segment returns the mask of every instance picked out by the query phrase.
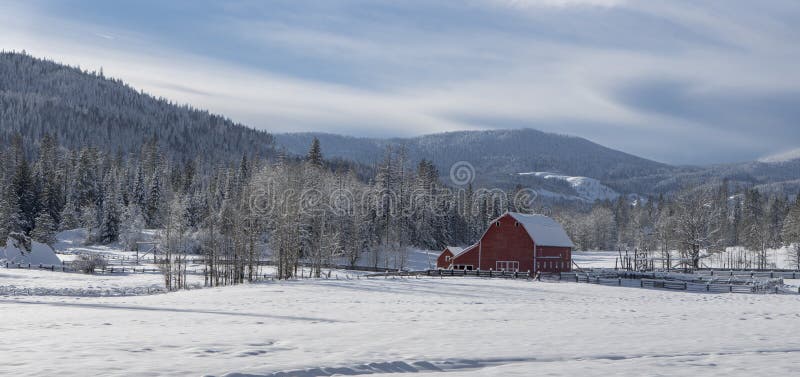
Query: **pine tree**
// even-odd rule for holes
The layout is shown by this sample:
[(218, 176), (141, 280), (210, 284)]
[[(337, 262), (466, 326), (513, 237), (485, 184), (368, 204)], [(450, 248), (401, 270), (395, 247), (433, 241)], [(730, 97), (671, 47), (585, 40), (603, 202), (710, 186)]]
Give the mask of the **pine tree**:
[(30, 232), (34, 227), (38, 201), (35, 192), (33, 179), (31, 173), (27, 160), (22, 156), (16, 168), (11, 184), (12, 186), (12, 194), (16, 196), (15, 200), (17, 204), (18, 214), (19, 228), (26, 233)]
[(98, 242), (105, 244), (115, 242), (119, 239), (120, 231), (120, 219), (119, 204), (116, 196), (112, 191), (107, 194), (103, 204), (103, 217), (100, 225)]
[(150, 188), (148, 193), (145, 211), (145, 217), (148, 227), (153, 228), (159, 227), (161, 225), (162, 195), (162, 190), (159, 175), (157, 171), (153, 176), (151, 180)]
[(793, 206), (790, 209), (783, 222), (782, 237), (783, 241), (789, 248), (789, 259), (795, 269), (800, 270), (800, 195), (798, 195)]
[(137, 167), (134, 186), (133, 191), (133, 202), (141, 209), (145, 209), (147, 201), (147, 196), (144, 175), (141, 163)]
[(31, 233), (31, 238), (42, 243), (53, 245), (56, 241), (55, 237), (57, 228), (55, 223), (48, 211), (44, 210), (43, 209), (35, 219), (35, 227)]
[(59, 224), (59, 229), (64, 230), (73, 229), (77, 228), (81, 226), (81, 215), (80, 210), (77, 206), (76, 201), (74, 200), (72, 195), (67, 195), (67, 200), (59, 216), (61, 220)]
[(320, 142), (318, 138), (314, 137), (308, 153), (306, 159), (310, 163), (316, 166), (323, 166), (323, 158), (321, 150)]
[(8, 235), (13, 232), (21, 232), (19, 216), (19, 210), (17, 200), (17, 196), (10, 186), (1, 190), (2, 195), (0, 195), (0, 246), (3, 246)]
[(750, 251), (755, 253), (756, 259), (758, 263), (757, 268), (761, 269), (766, 268), (767, 262), (767, 249), (768, 241), (764, 210), (764, 203), (760, 192), (755, 189), (750, 189), (745, 192), (745, 196), (742, 214), (743, 223), (741, 239), (744, 246)]

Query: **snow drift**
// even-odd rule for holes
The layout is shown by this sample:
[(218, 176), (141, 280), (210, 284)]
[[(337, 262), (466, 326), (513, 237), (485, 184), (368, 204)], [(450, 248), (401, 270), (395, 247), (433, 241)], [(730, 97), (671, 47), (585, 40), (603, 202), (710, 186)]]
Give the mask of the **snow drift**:
[(0, 262), (4, 263), (42, 265), (60, 265), (61, 261), (50, 246), (38, 242), (18, 233), (12, 233), (8, 238), (5, 247), (0, 252)]

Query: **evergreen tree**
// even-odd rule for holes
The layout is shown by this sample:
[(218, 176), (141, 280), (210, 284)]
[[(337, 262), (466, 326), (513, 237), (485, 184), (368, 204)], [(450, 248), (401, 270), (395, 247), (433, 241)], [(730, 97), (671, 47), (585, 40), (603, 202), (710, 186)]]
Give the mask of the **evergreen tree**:
[(17, 214), (19, 223), (17, 227), (28, 234), (33, 228), (35, 224), (36, 211), (38, 206), (38, 202), (35, 193), (34, 185), (29, 166), (26, 158), (22, 157), (16, 168), (11, 184), (12, 186), (12, 193), (17, 204), (18, 214)]
[(42, 210), (35, 220), (36, 224), (31, 233), (31, 238), (37, 241), (50, 245), (54, 244), (56, 240), (55, 238), (57, 227), (54, 221), (48, 211)]
[(72, 195), (67, 195), (67, 200), (59, 216), (61, 220), (59, 224), (59, 229), (64, 230), (73, 229), (77, 228), (81, 226), (81, 222), (82, 216), (75, 200), (74, 200)]
[(19, 210), (16, 192), (15, 193), (10, 186), (6, 188), (0, 189), (1, 196), (0, 197), (0, 246), (4, 246), (6, 239), (10, 233), (21, 231), (19, 215)]
[(789, 260), (793, 265), (794, 269), (800, 270), (800, 194), (798, 196), (788, 212), (783, 223), (782, 236), (783, 241), (789, 248)]
[(768, 241), (764, 210), (764, 205), (761, 193), (755, 189), (749, 189), (745, 191), (742, 219), (743, 219), (741, 239), (744, 246), (749, 250), (756, 254), (757, 268), (763, 269), (767, 267), (767, 249)]
[(147, 199), (145, 210), (145, 216), (147, 227), (154, 228), (161, 226), (162, 196), (162, 191), (159, 174), (156, 172), (152, 177)]
[(314, 137), (306, 158), (307, 161), (312, 164), (318, 166), (323, 166), (323, 158), (321, 150), (320, 142), (318, 138)]
[(100, 225), (98, 242), (105, 244), (115, 242), (119, 239), (120, 231), (120, 219), (119, 204), (116, 195), (111, 190), (106, 196), (103, 202), (103, 217)]

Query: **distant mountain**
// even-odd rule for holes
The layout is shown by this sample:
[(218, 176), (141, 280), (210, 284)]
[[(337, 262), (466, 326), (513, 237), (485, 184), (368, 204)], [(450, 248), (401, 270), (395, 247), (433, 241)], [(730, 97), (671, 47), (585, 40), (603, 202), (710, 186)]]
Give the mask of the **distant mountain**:
[(186, 106), (180, 106), (161, 98), (156, 98), (131, 88), (119, 80), (105, 78), (101, 72), (91, 72), (18, 53), (2, 52), (0, 56), (0, 143), (7, 143), (14, 133), (20, 133), (28, 146), (38, 141), (44, 133), (54, 134), (61, 145), (69, 148), (92, 146), (114, 153), (138, 152), (144, 140), (157, 137), (166, 156), (175, 159), (193, 159), (199, 157), (216, 162), (238, 160), (245, 153), (253, 155), (269, 155), (272, 149), (272, 135), (243, 126), (220, 116)]
[[(407, 138), (362, 138), (323, 133), (301, 133), (275, 134), (276, 145), (293, 154), (305, 154), (313, 138), (319, 138), (325, 156), (347, 159), (370, 165), (381, 159), (387, 146), (405, 147), (412, 164), (424, 159), (434, 161), (444, 182), (449, 182), (450, 167), (457, 162), (466, 161), (474, 167), (476, 185), (509, 188), (519, 185), (538, 189), (554, 198), (578, 199), (587, 201), (609, 199), (622, 194), (654, 195), (673, 192), (685, 188), (717, 183), (726, 180), (735, 185), (754, 186), (764, 190), (795, 194), (800, 188), (800, 159), (786, 158), (794, 155), (763, 161), (707, 166), (673, 166), (649, 160), (605, 147), (582, 138), (543, 132), (531, 129), (468, 131), (451, 132)], [(536, 172), (548, 174), (519, 174)]]
[(291, 153), (304, 154), (314, 137), (319, 138), (326, 156), (349, 159), (363, 163), (372, 163), (381, 159), (387, 146), (405, 146), (413, 163), (426, 159), (434, 162), (443, 177), (448, 177), (451, 166), (457, 162), (464, 161), (472, 165), (476, 173), (476, 181), (483, 184), (494, 183), (513, 184), (519, 181), (518, 172), (545, 171), (574, 176), (585, 176), (606, 180), (610, 180), (661, 173), (668, 174), (674, 167), (604, 147), (583, 138), (547, 133), (531, 129), (470, 131), (451, 132), (408, 138), (377, 139), (373, 138), (360, 138), (320, 133), (275, 134), (276, 144)]

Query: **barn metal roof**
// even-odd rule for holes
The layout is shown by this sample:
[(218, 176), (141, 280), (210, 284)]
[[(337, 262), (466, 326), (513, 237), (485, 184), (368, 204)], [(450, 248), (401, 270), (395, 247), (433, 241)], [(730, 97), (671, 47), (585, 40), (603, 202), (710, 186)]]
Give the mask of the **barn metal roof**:
[(550, 217), (538, 214), (525, 214), (514, 212), (506, 212), (523, 226), (537, 246), (575, 247), (572, 242), (561, 225)]
[(460, 254), (464, 249), (463, 247), (451, 246), (446, 246), (446, 248), (444, 249), (451, 251), (451, 254), (452, 252), (454, 256)]

